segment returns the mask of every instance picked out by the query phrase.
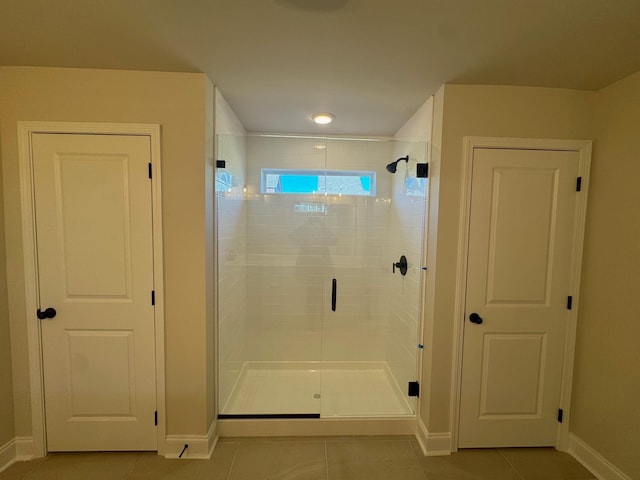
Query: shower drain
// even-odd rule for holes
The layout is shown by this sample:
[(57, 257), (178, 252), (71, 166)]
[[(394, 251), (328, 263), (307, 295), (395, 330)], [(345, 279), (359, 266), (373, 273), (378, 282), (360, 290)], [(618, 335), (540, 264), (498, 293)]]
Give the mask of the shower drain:
[(316, 392), (313, 396), (314, 399), (319, 399), (321, 398), (321, 394), (317, 393)]

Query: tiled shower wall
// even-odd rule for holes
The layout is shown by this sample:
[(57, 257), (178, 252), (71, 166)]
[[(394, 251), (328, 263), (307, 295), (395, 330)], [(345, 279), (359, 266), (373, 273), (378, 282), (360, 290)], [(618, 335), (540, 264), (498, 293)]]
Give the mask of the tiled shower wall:
[(246, 136), (219, 135), (217, 143), (217, 159), (225, 159), (226, 165), (224, 169), (217, 169), (216, 182), (217, 221), (218, 235), (218, 317), (219, 404), (223, 409), (238, 378), (247, 356), (246, 349), (247, 328), (246, 323), (247, 294), (246, 245), (246, 203), (244, 199), (244, 192), (246, 165)]
[[(308, 361), (385, 360), (385, 354), (388, 319), (385, 310), (388, 303), (384, 296), (389, 275), (385, 255), (388, 242), (388, 205), (390, 178), (384, 168), (391, 154), (391, 143), (330, 140), (325, 143), (319, 139), (248, 137), (248, 208), (247, 245), (249, 303), (247, 309), (248, 341), (247, 359), (262, 361)], [(378, 193), (377, 197), (286, 195), (260, 195), (260, 173), (262, 168), (325, 169), (325, 153), (328, 153), (327, 169), (376, 171)], [(326, 200), (326, 212), (297, 211), (296, 205), (310, 204), (323, 205)], [(330, 311), (332, 278), (338, 281), (337, 311)]]
[(353, 360), (372, 361), (385, 361), (386, 343), (389, 327), (387, 287), (391, 275), (388, 248), (390, 235), (388, 221), (391, 176), (385, 169), (385, 165), (392, 159), (392, 142), (379, 142), (344, 140), (330, 140), (327, 146), (328, 156), (327, 169), (337, 169), (374, 171), (376, 175), (376, 197), (328, 197), (327, 230), (332, 234), (330, 250), (331, 254), (332, 278), (337, 278), (338, 290), (337, 311), (325, 313), (322, 338), (324, 359), (331, 361)]
[(322, 203), (322, 198), (297, 195), (264, 195), (260, 194), (261, 168), (299, 168), (320, 169), (324, 167), (325, 150), (314, 149), (315, 141), (304, 139), (288, 139), (265, 137), (248, 137), (247, 144), (249, 161), (247, 175), (248, 204), (247, 253), (248, 296), (250, 300), (247, 308), (248, 338), (247, 361), (305, 361), (320, 360), (321, 305), (323, 301), (324, 276), (324, 217), (322, 213), (295, 212), (296, 203)]

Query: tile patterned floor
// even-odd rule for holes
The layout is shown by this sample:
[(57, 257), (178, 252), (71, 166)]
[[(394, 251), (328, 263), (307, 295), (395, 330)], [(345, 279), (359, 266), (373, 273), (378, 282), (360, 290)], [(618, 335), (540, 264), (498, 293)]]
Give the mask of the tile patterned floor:
[(550, 449), (523, 448), (519, 449), (464, 450), (446, 457), (423, 457), (413, 437), (287, 437), (283, 438), (229, 438), (220, 440), (211, 460), (167, 460), (152, 453), (108, 453), (52, 454), (44, 459), (16, 463), (0, 474), (0, 480), (281, 480), (517, 480), (586, 480), (596, 478), (569, 455)]

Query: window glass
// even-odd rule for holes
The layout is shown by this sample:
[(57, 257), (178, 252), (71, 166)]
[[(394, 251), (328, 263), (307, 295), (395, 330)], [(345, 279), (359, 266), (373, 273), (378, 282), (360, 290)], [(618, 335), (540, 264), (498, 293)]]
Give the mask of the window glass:
[(369, 171), (310, 170), (262, 169), (261, 193), (270, 194), (317, 194), (340, 195), (375, 196), (375, 172)]

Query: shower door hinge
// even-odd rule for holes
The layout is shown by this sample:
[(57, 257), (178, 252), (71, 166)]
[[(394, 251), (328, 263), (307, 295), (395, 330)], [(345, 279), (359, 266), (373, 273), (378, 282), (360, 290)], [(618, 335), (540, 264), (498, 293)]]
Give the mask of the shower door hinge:
[(427, 163), (417, 163), (416, 168), (416, 177), (419, 178), (428, 178), (428, 168), (429, 164)]
[(411, 382), (408, 382), (408, 396), (413, 397), (419, 397), (420, 389), (419, 382), (415, 381)]
[(216, 160), (216, 168), (225, 168), (226, 166), (226, 161), (224, 160)]

